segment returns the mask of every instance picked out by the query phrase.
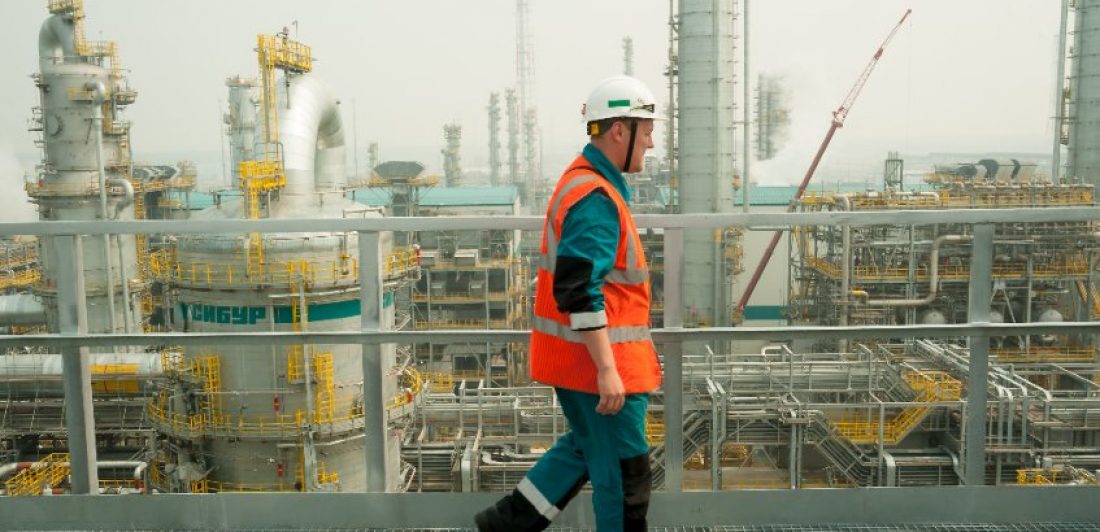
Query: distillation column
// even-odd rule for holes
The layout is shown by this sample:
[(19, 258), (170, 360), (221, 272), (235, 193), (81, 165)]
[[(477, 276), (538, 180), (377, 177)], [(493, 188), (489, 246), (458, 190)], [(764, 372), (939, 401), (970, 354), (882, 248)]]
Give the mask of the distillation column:
[[(83, 39), (83, 7), (77, 2), (57, 7), (42, 25), (39, 36), (40, 72), (33, 76), (40, 93), (40, 105), (32, 121), (32, 130), (41, 131), (44, 159), (37, 169), (37, 180), (26, 185), (28, 194), (37, 205), (40, 221), (128, 220), (133, 218), (133, 187), (130, 181), (130, 123), (119, 119), (119, 111), (136, 100), (136, 91), (131, 90), (118, 65), (117, 46), (112, 42), (88, 42)], [(83, 237), (83, 272), (86, 291), (88, 326), (89, 333), (132, 333), (140, 330), (143, 319), (138, 292), (145, 289), (140, 283), (134, 235)], [(48, 331), (55, 333), (59, 331), (57, 290), (60, 269), (57, 237), (43, 236), (39, 240), (43, 280), (35, 290), (45, 303)]]
[(493, 187), (501, 184), (500, 123), (501, 119), (500, 98), (498, 93), (495, 92), (490, 94), (490, 101), (487, 109), (489, 120), (489, 151), (490, 183)]
[[(276, 346), (261, 344), (187, 349), (171, 364), (179, 375), (179, 388), (165, 391), (149, 411), (160, 432), (177, 443), (174, 488), (184, 491), (363, 491), (366, 487), (366, 459), (364, 451), (362, 358), (360, 345), (326, 344)], [(266, 233), (260, 237), (225, 234), (181, 236), (165, 270), (174, 293), (173, 329), (191, 332), (300, 331), (357, 330), (360, 325), (358, 242), (356, 233)], [(260, 218), (336, 218), (381, 216), (342, 196), (345, 183), (345, 141), (336, 97), (310, 73), (288, 74), (289, 81), (277, 80), (278, 139), (285, 169), (285, 187), (259, 193)], [(383, 347), (383, 364), (388, 374), (379, 393), (391, 401), (386, 414), (393, 419), (410, 406), (411, 395), (398, 393), (394, 346)], [(236, 219), (252, 217), (246, 200), (227, 201), (194, 215), (194, 219)], [(398, 489), (398, 435), (393, 431), (385, 437), (387, 490)], [(393, 294), (388, 292), (381, 319), (392, 328), (394, 319)], [(249, 245), (263, 251), (245, 253)], [(261, 239), (259, 247), (251, 244), (252, 237)]]
[(519, 117), (517, 96), (513, 89), (508, 89), (506, 93), (506, 113), (508, 142), (507, 146), (508, 152), (508, 170), (509, 184), (513, 186), (519, 186), (520, 175), (518, 154), (519, 150)]
[(238, 76), (226, 79), (228, 91), (228, 112), (224, 115), (223, 120), (227, 127), (226, 132), (229, 138), (230, 158), (230, 171), (232, 187), (236, 187), (240, 179), (240, 162), (257, 159), (259, 139), (257, 113), (260, 98), (257, 80)]
[(461, 141), (462, 129), (460, 125), (452, 123), (443, 126), (445, 147), (442, 151), (444, 158), (444, 167), (445, 181), (447, 186), (454, 187), (461, 186), (462, 182), (463, 174), (461, 167)]
[(1072, 64), (1070, 87), (1070, 103), (1068, 111), (1069, 136), (1067, 170), (1066, 175), (1069, 179), (1077, 178), (1088, 184), (1100, 185), (1100, 0), (1077, 0), (1076, 5), (1076, 23), (1073, 31)]

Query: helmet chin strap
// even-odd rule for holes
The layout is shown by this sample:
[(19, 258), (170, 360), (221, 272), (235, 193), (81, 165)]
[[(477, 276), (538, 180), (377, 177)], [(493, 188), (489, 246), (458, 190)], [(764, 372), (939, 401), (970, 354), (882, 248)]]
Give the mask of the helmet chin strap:
[(630, 120), (630, 134), (628, 148), (625, 159), (623, 163), (621, 171), (624, 173), (629, 173), (629, 167), (632, 159), (638, 124), (638, 120)]

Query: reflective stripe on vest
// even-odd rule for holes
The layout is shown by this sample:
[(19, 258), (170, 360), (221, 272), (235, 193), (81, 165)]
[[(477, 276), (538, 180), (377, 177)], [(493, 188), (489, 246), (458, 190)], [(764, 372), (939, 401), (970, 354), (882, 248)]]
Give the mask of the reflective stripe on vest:
[(542, 263), (543, 268), (553, 273), (556, 261), (558, 241), (557, 235), (554, 226), (554, 220), (556, 220), (563, 200), (570, 192), (580, 186), (598, 182), (601, 178), (595, 175), (590, 174), (575, 178), (566, 184), (558, 193), (555, 197), (548, 212), (547, 221), (545, 229), (546, 241), (546, 253), (541, 255)]
[[(584, 343), (580, 331), (574, 331), (567, 325), (562, 324), (550, 319), (539, 316), (533, 316), (531, 323), (533, 330), (576, 343)], [(651, 341), (651, 334), (648, 326), (609, 326), (607, 329), (610, 343), (618, 343), (644, 341)]]
[(606, 301), (607, 334), (626, 393), (647, 393), (659, 388), (661, 380), (661, 368), (649, 331), (651, 294), (641, 241), (628, 206), (620, 193), (596, 171), (588, 166), (588, 161), (581, 155), (570, 167), (559, 181), (550, 202), (543, 228), (534, 312), (531, 321), (532, 333), (529, 355), (531, 378), (544, 384), (594, 394), (598, 393), (598, 373), (583, 339), (584, 332), (571, 329), (571, 316), (558, 310), (553, 290), (559, 239), (569, 209), (598, 188), (614, 203), (619, 226), (612, 270), (605, 276), (602, 291)]
[[(555, 197), (548, 212), (548, 222), (546, 226), (546, 254), (540, 254), (540, 261), (539, 266), (552, 274), (555, 273), (557, 253), (557, 247), (559, 243), (553, 222), (557, 220), (562, 201), (572, 191), (578, 187), (593, 183), (598, 183), (601, 177), (594, 175), (584, 175), (574, 178), (565, 184)], [(624, 284), (643, 284), (649, 277), (649, 272), (644, 263), (639, 268), (638, 253), (636, 242), (636, 227), (620, 228), (620, 232), (626, 232), (625, 238), (626, 256), (626, 269), (613, 268), (605, 277), (605, 282)], [(632, 230), (635, 234), (629, 234)]]

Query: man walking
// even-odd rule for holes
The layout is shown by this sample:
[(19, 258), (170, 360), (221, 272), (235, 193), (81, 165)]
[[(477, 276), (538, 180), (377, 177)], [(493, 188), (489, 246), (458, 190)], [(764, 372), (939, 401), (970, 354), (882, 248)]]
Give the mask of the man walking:
[(661, 368), (649, 333), (650, 286), (644, 253), (629, 206), (630, 188), (622, 174), (642, 171), (646, 151), (653, 147), (654, 121), (659, 119), (651, 90), (635, 78), (619, 76), (602, 81), (592, 92), (582, 112), (591, 141), (561, 177), (550, 200), (544, 225), (530, 347), (531, 378), (554, 387), (570, 428), (533, 467), (512, 493), (474, 517), (480, 531), (543, 531), (587, 482), (592, 481), (594, 511), (599, 532), (645, 530), (651, 480), (645, 422), (649, 394), (661, 385)]

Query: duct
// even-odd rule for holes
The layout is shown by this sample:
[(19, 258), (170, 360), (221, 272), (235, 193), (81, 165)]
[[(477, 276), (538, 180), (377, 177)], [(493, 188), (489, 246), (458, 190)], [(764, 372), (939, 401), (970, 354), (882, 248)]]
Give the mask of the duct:
[(924, 298), (906, 299), (895, 299), (873, 300), (868, 299), (863, 302), (864, 305), (873, 306), (900, 307), (911, 307), (924, 306), (932, 303), (938, 294), (938, 287), (939, 249), (946, 243), (957, 243), (968, 242), (973, 238), (968, 235), (944, 235), (937, 238), (933, 243), (930, 256), (930, 273), (929, 292)]
[(280, 113), (279, 132), (287, 180), (286, 193), (292, 196), (309, 197), (315, 191), (337, 191), (346, 185), (344, 135), (337, 101), (323, 84), (310, 73), (291, 77), (288, 91), (282, 92), (279, 104)]
[(71, 15), (54, 15), (49, 17), (43, 22), (39, 35), (39, 48), (40, 72), (45, 72), (51, 66), (62, 62), (67, 58), (76, 57), (75, 44), (75, 28), (73, 19)]
[[(46, 309), (42, 302), (33, 295), (29, 294), (15, 294), (11, 295), (0, 296), (0, 326), (23, 325), (40, 325), (46, 323)], [(0, 367), (3, 363), (6, 357), (0, 357)]]

